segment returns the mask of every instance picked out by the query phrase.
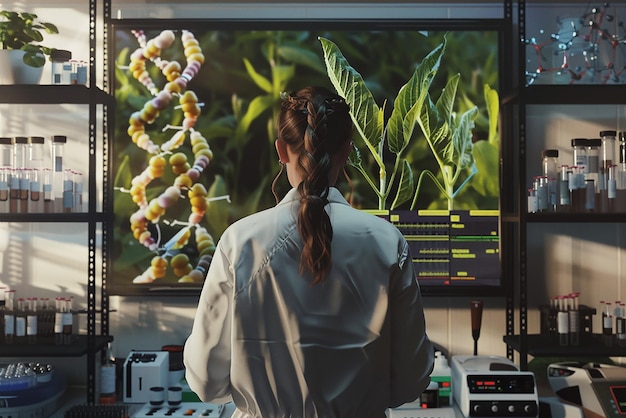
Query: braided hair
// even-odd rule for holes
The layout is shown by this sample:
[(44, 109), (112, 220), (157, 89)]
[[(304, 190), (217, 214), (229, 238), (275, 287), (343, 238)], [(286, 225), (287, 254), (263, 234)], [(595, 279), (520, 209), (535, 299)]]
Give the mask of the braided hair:
[(349, 107), (343, 98), (323, 87), (306, 87), (289, 95), (283, 100), (278, 120), (278, 137), (283, 140), (297, 157), (297, 169), (302, 175), (303, 180), (297, 187), (301, 203), (298, 213), (298, 229), (303, 245), (300, 261), (300, 273), (308, 272), (313, 275), (313, 286), (324, 280), (331, 268), (331, 244), (333, 232), (329, 217), (324, 208), (328, 204), (329, 186), (329, 177), (334, 154), (339, 151), (352, 136), (353, 125), (349, 113)]

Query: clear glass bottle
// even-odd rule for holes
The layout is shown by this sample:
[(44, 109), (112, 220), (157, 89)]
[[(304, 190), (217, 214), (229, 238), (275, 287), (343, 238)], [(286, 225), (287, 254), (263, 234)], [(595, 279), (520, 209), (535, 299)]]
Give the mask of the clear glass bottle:
[(600, 211), (604, 213), (609, 212), (608, 203), (608, 180), (609, 170), (616, 162), (615, 156), (616, 148), (616, 131), (612, 130), (605, 130), (600, 132), (601, 140), (601, 144), (600, 179), (598, 186), (598, 190), (600, 195)]
[(558, 299), (557, 327), (557, 331), (559, 336), (559, 345), (564, 346), (569, 345), (569, 316), (567, 308), (566, 300), (564, 296), (559, 296)]
[(606, 346), (612, 346), (613, 340), (613, 321), (612, 302), (600, 302), (603, 303), (602, 310), (602, 329), (603, 341)]
[(30, 171), (30, 179), (29, 186), (30, 184), (29, 202), (28, 213), (42, 213), (43, 209), (42, 186), (40, 170), (36, 168), (32, 168)]
[(64, 178), (64, 149), (67, 142), (67, 137), (62, 135), (53, 135), (51, 142), (53, 181), (53, 188), (54, 204), (53, 213), (59, 213), (63, 212), (63, 192), (64, 188), (63, 184)]
[(100, 371), (100, 389), (99, 404), (112, 404), (116, 402), (116, 369), (115, 360), (112, 353), (111, 344), (109, 342), (105, 350), (102, 354), (102, 359)]
[(28, 213), (29, 201), (30, 188), (31, 170), (30, 168), (23, 168), (19, 170), (19, 209), (20, 213)]
[(52, 213), (54, 210), (54, 202), (53, 179), (53, 173), (51, 169), (47, 167), (43, 169), (42, 178), (43, 201), (44, 207), (43, 209), (45, 213)]
[(12, 137), (0, 137), (0, 167), (12, 167)]
[(38, 335), (38, 302), (37, 298), (32, 297), (27, 299), (26, 316), (26, 328), (27, 340), (28, 344), (36, 344)]
[(559, 183), (559, 212), (570, 212), (570, 199), (569, 180), (572, 173), (570, 166), (566, 165), (561, 165), (560, 170)]
[(63, 212), (67, 213), (71, 213), (73, 211), (74, 203), (74, 177), (72, 169), (65, 168), (63, 174)]
[(589, 168), (588, 158), (587, 153), (587, 138), (571, 138), (571, 143), (573, 154), (573, 165), (579, 167), (585, 167), (585, 173), (587, 173)]
[(558, 171), (558, 160), (559, 152), (555, 149), (547, 149), (542, 151), (542, 174), (547, 180), (548, 211), (556, 211), (558, 203), (558, 180), (559, 176)]
[(619, 162), (617, 167), (616, 180), (616, 192), (617, 196), (616, 199), (615, 212), (622, 213), (626, 213), (626, 131), (619, 132), (619, 149), (618, 153), (619, 157)]
[(16, 136), (12, 138), (12, 165), (10, 189), (10, 213), (17, 213), (24, 212), (22, 209), (21, 193), (22, 179), (22, 170), (26, 168), (28, 164), (28, 138), (23, 136)]
[(73, 197), (74, 197), (73, 212), (78, 213), (84, 212), (83, 211), (83, 174), (75, 170), (73, 173), (74, 178), (73, 179), (74, 190)]
[(0, 137), (0, 213), (7, 213), (10, 211), (9, 206), (10, 180), (12, 161), (12, 137)]
[(0, 213), (7, 213), (9, 212), (10, 178), (11, 171), (10, 167), (4, 167), (0, 166)]
[(13, 344), (15, 341), (15, 304), (14, 306), (15, 298), (15, 290), (7, 289), (5, 292), (5, 299), (4, 324), (4, 342), (7, 344)]
[(54, 328), (54, 335), (55, 345), (60, 345), (64, 344), (63, 331), (64, 319), (64, 315), (66, 308), (65, 300), (58, 296), (55, 300), (55, 305)]
[(72, 299), (71, 297), (64, 300), (65, 308), (63, 315), (63, 344), (73, 344), (73, 322)]
[(569, 335), (569, 344), (573, 346), (578, 346), (580, 343), (580, 320), (578, 299), (579, 295), (578, 293), (573, 293), (568, 296), (568, 306), (569, 304), (568, 313)]
[(28, 167), (31, 168), (43, 169), (44, 167), (45, 152), (44, 151), (45, 142), (45, 138), (40, 136), (30, 136), (28, 139)]
[(27, 318), (26, 307), (24, 298), (18, 298), (17, 302), (17, 306), (15, 310), (15, 342), (18, 344), (25, 344), (27, 340), (26, 334)]

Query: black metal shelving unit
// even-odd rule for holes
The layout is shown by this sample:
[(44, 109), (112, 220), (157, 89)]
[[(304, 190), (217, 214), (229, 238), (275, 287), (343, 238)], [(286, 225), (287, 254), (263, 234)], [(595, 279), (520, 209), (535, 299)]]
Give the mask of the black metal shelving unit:
[[(108, 327), (109, 303), (106, 287), (106, 251), (102, 251), (102, 258), (98, 260), (99, 249), (98, 240), (100, 236), (102, 249), (107, 247), (107, 215), (110, 211), (108, 195), (108, 170), (109, 134), (107, 118), (107, 106), (114, 104), (113, 99), (106, 91), (107, 76), (105, 61), (102, 66), (105, 72), (103, 89), (97, 87), (96, 80), (99, 66), (97, 50), (97, 39), (103, 39), (106, 45), (107, 25), (100, 31), (97, 23), (98, 13), (103, 13), (106, 20), (110, 14), (110, 0), (101, 0), (102, 11), (98, 11), (99, 0), (89, 0), (89, 85), (0, 85), (0, 102), (7, 104), (28, 104), (37, 105), (70, 104), (85, 105), (89, 107), (88, 137), (88, 196), (87, 211), (83, 213), (44, 213), (30, 214), (8, 213), (0, 214), (0, 222), (31, 223), (57, 223), (62, 222), (86, 225), (88, 230), (88, 253), (86, 326), (87, 335), (76, 335), (71, 344), (57, 345), (52, 341), (41, 341), (37, 344), (0, 344), (0, 357), (87, 357), (87, 393), (86, 402), (92, 404), (96, 402), (96, 365), (97, 355), (113, 340)], [(101, 203), (102, 209), (98, 210), (98, 189), (97, 178), (98, 170), (102, 170)], [(104, 162), (102, 169), (97, 167), (99, 156)], [(100, 330), (96, 330), (97, 314), (100, 320)], [(102, 106), (101, 118), (98, 117), (98, 106)], [(101, 144), (102, 155), (96, 155), (99, 151), (98, 144)], [(103, 128), (99, 134), (100, 123)], [(99, 299), (97, 293), (100, 289)]]
[(526, 106), (559, 105), (613, 105), (626, 104), (626, 85), (613, 84), (609, 85), (582, 84), (552, 85), (525, 85), (525, 75), (526, 51), (523, 41), (526, 37), (526, 20), (527, 0), (516, 0), (518, 31), (516, 41), (510, 45), (516, 49), (519, 65), (516, 83), (516, 93), (510, 101), (517, 107), (518, 129), (514, 136), (518, 154), (517, 171), (518, 178), (516, 202), (517, 220), (515, 214), (509, 215), (509, 223), (519, 222), (517, 244), (519, 251), (515, 257), (518, 264), (518, 277), (507, 304), (507, 332), (503, 339), (506, 344), (509, 357), (513, 359), (513, 353), (518, 351), (520, 368), (528, 369), (528, 356), (622, 356), (626, 354), (626, 348), (616, 345), (606, 346), (599, 335), (590, 335), (577, 346), (562, 346), (548, 335), (528, 334), (528, 275), (527, 226), (531, 224), (601, 223), (623, 223), (626, 219), (624, 213), (528, 213), (526, 205), (527, 194), (526, 175), (527, 119)]

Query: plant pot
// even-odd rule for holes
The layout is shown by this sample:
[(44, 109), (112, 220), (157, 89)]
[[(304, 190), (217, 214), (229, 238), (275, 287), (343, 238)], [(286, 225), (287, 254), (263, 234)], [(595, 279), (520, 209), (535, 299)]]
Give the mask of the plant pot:
[(23, 61), (24, 51), (18, 50), (0, 50), (0, 84), (39, 84), (43, 73), (43, 67), (33, 67), (26, 65)]

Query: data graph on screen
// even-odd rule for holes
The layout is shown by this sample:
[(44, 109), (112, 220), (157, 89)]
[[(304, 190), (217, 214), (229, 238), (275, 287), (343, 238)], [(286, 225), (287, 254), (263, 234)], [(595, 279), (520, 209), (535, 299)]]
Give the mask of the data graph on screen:
[(424, 293), (448, 292), (451, 288), (462, 288), (466, 290), (473, 288), (485, 289), (491, 287), (495, 289), (501, 286), (499, 222), (499, 210), (467, 210), (463, 211), (431, 210), (407, 211), (377, 211), (372, 213), (386, 219), (397, 227), (405, 237), (410, 247), (417, 278)]

